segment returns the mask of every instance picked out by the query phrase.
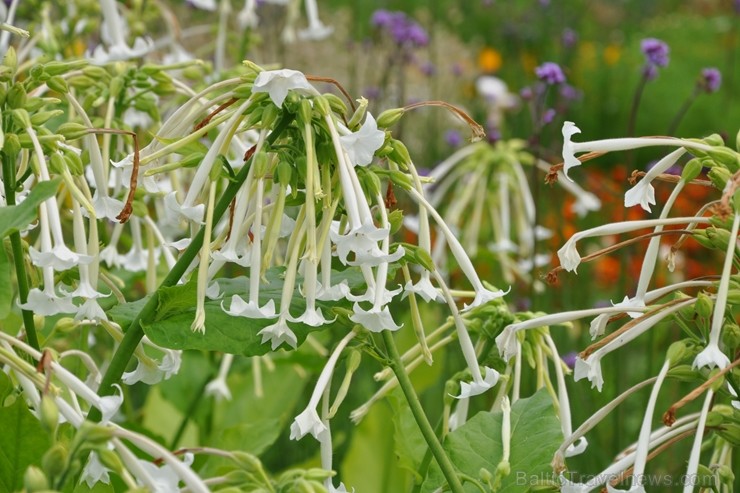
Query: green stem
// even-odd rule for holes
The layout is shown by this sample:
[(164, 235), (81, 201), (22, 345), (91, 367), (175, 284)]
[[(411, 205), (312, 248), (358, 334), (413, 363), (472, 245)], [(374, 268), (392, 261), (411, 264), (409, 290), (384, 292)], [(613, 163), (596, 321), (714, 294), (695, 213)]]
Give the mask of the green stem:
[(193, 417), (209, 383), (214, 376), (214, 373), (209, 373), (204, 380), (201, 386), (199, 387), (194, 395), (170, 444), (170, 450), (176, 450), (179, 443), (185, 431), (187, 425), (191, 418)]
[[(205, 230), (203, 226), (196, 235), (163, 281), (131, 323), (113, 357), (101, 383), (99, 392), (101, 396), (110, 395), (113, 391), (112, 385), (119, 381), (138, 345), (144, 335), (143, 324), (150, 320), (155, 313), (158, 305), (158, 297), (159, 289), (175, 285), (185, 273), (187, 268), (198, 254), (203, 243)], [(217, 222), (223, 215), (246, 179), (251, 165), (252, 157), (249, 162), (245, 163), (237, 175), (235, 181), (230, 182), (214, 209), (213, 221)], [(268, 145), (273, 143), (281, 134), (294, 118), (294, 114), (283, 114), (281, 119), (266, 140)], [(100, 421), (101, 415), (97, 408), (91, 408), (88, 418), (93, 421)]]
[(390, 366), (396, 377), (422, 434), (448, 483), (450, 490), (454, 493), (463, 493), (464, 489), (455, 469), (434, 432), (425, 414), (417, 395), (414, 390), (409, 377), (404, 370), (404, 366), (392, 335), (391, 331), (383, 330), (382, 335), (387, 351), (391, 359)]
[[(10, 240), (15, 267), (20, 300), (21, 304), (27, 303), (29, 290), (28, 280), (26, 272), (21, 239), (20, 232), (17, 231), (10, 234)], [(16, 205), (15, 196), (15, 185), (16, 187), (15, 175), (10, 158), (4, 152), (1, 153), (3, 178), (6, 200), (8, 206), (12, 206)], [(29, 344), (36, 350), (40, 350), (40, 346), (38, 340), (32, 311), (22, 309), (22, 315), (27, 339)]]

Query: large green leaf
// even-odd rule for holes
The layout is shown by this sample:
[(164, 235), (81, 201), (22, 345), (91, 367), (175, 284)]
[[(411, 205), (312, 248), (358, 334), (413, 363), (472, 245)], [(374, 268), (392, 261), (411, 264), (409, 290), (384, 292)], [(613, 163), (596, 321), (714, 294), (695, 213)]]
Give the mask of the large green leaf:
[(408, 470), (413, 474), (417, 475), (422, 461), (428, 447), (408, 405), (400, 389), (396, 389), (389, 397), (388, 400), (393, 411), (393, 415), (392, 419), (394, 427), (394, 447), (395, 453), (398, 458), (398, 465)]
[(59, 178), (49, 181), (43, 181), (37, 184), (31, 191), (24, 201), (17, 205), (13, 206), (5, 206), (0, 208), (0, 238), (3, 238), (12, 233), (23, 229), (33, 222), (36, 217), (38, 206), (45, 200), (51, 197), (56, 193), (60, 180)]
[(23, 399), (17, 398), (13, 404), (5, 408), (0, 407), (0, 457), (0, 493), (8, 493), (18, 491), (22, 488), (24, 472), (30, 464), (40, 466), (42, 457), (51, 444), (50, 438), (37, 418), (29, 411)]
[[(154, 320), (143, 323), (144, 332), (155, 343), (170, 349), (191, 349), (215, 351), (252, 356), (265, 354), (271, 349), (269, 344), (263, 344), (258, 332), (268, 326), (274, 324), (277, 320), (252, 319), (232, 316), (224, 312), (221, 305), (230, 306), (232, 296), (237, 294), (246, 299), (249, 280), (245, 276), (232, 279), (218, 279), (219, 287), (224, 296), (219, 300), (205, 300), (205, 333), (193, 332), (190, 328), (195, 318), (197, 290), (194, 280), (185, 284), (160, 289), (157, 309)], [(282, 268), (269, 269), (266, 275), (267, 283), (260, 290), (260, 305), (272, 299), (278, 307), (283, 285)], [(126, 328), (147, 301), (140, 300), (133, 303), (122, 304), (111, 309), (110, 314), (120, 324)], [(346, 278), (351, 287), (361, 286), (364, 281), (356, 268), (333, 275), (333, 283)], [(298, 323), (289, 323), (300, 345), (310, 332), (323, 329)], [(305, 301), (296, 286), (292, 297), (290, 311), (295, 317), (305, 310)], [(350, 308), (347, 301), (334, 304), (318, 303), (327, 318), (332, 317), (331, 306)]]
[[(554, 453), (562, 441), (562, 434), (559, 421), (555, 414), (551, 399), (544, 389), (528, 398), (518, 400), (511, 408), (511, 451), (510, 458), (511, 474), (503, 479), (498, 492), (527, 492), (532, 485), (526, 478), (545, 477), (553, 472), (550, 465)], [(502, 413), (479, 412), (460, 428), (449, 434), (444, 444), (444, 448), (454, 465), (462, 472), (478, 479), (482, 467), (494, 474), (502, 456), (502, 444), (501, 435)], [(428, 476), (423, 485), (422, 492), (432, 492), (446, 482), (435, 462), (430, 469)], [(480, 491), (471, 484), (465, 484), (465, 491), (470, 493)]]
[(13, 292), (11, 278), (11, 266), (2, 239), (0, 239), (0, 319), (4, 319), (9, 313), (11, 308)]

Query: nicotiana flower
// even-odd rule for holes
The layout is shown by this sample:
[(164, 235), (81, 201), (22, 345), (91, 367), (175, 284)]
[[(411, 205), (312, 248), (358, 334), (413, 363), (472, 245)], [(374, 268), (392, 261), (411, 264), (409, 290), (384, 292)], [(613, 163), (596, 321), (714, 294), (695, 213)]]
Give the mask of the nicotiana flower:
[(322, 421), (317, 412), (317, 407), (321, 398), (330, 382), (334, 368), (342, 351), (356, 334), (353, 330), (339, 341), (337, 346), (329, 358), (318, 379), (307, 406), (304, 411), (297, 416), (291, 426), (291, 431), (290, 438), (294, 440), (299, 440), (309, 433), (313, 435), (317, 440), (321, 441), (329, 432), (328, 428)]
[(231, 400), (232, 396), (228, 386), (227, 380), (228, 373), (232, 364), (234, 356), (233, 354), (224, 354), (219, 369), (217, 377), (210, 381), (207, 385), (205, 391), (206, 395), (214, 396), (218, 400), (222, 399)]
[(709, 342), (705, 349), (697, 355), (693, 363), (693, 367), (697, 368), (712, 367), (726, 368), (730, 363), (730, 359), (719, 349), (719, 344), (722, 328), (724, 322), (730, 278), (732, 271), (733, 262), (737, 248), (737, 243), (736, 239), (740, 225), (740, 214), (735, 213), (734, 219), (730, 235), (731, 240), (729, 242), (724, 263), (713, 311), (710, 333)]
[(110, 478), (109, 474), (110, 470), (101, 463), (97, 453), (93, 451), (88, 455), (88, 460), (81, 474), (79, 483), (85, 482), (90, 490), (94, 487), (96, 483), (101, 482), (105, 484), (110, 484)]
[(366, 166), (370, 164), (376, 151), (383, 145), (385, 138), (385, 132), (378, 129), (377, 124), (373, 116), (368, 111), (365, 121), (359, 130), (356, 132), (340, 137), (341, 144), (349, 159), (349, 164), (353, 165)]
[(295, 70), (285, 69), (280, 70), (264, 71), (260, 72), (255, 80), (252, 90), (253, 93), (268, 93), (271, 99), (276, 106), (281, 107), (290, 90), (297, 90), (315, 94), (316, 89), (310, 84), (303, 73)]
[(324, 25), (319, 18), (316, 0), (304, 0), (308, 22), (308, 28), (300, 31), (298, 34), (299, 39), (310, 40), (320, 40), (329, 36), (333, 31), (332, 27)]
[(588, 237), (620, 234), (641, 229), (664, 225), (670, 225), (692, 223), (700, 223), (704, 224), (709, 222), (709, 218), (689, 217), (680, 217), (678, 218), (670, 218), (651, 220), (647, 220), (627, 221), (608, 224), (575, 233), (557, 252), (561, 265), (566, 271), (571, 271), (575, 272), (581, 261), (581, 257), (576, 248), (577, 241)]
[[(181, 478), (177, 471), (169, 464), (158, 466), (149, 461), (139, 460), (140, 464), (149, 474), (156, 484), (152, 485), (157, 493), (175, 493), (181, 490), (179, 486)], [(194, 458), (193, 453), (185, 453), (183, 459), (183, 464), (188, 467), (193, 464)]]
[(582, 165), (581, 163), (575, 156), (576, 153), (583, 152), (608, 152), (654, 146), (667, 146), (691, 148), (707, 151), (713, 150), (712, 147), (705, 144), (680, 139), (656, 137), (657, 138), (624, 138), (606, 139), (587, 142), (572, 142), (570, 137), (582, 131), (572, 122), (567, 121), (563, 123), (562, 132), (564, 140), (562, 155), (564, 162), (563, 171), (567, 179), (572, 180), (568, 175), (568, 171), (574, 167)]
[(674, 151), (663, 158), (650, 169), (641, 180), (625, 193), (624, 202), (625, 207), (630, 207), (638, 204), (646, 211), (651, 212), (650, 204), (655, 205), (655, 190), (651, 183), (655, 178), (673, 166), (686, 151), (682, 148)]
[(94, 62), (100, 64), (112, 61), (127, 60), (133, 58), (141, 57), (153, 49), (154, 45), (150, 39), (136, 38), (133, 47), (129, 46), (125, 39), (127, 29), (124, 19), (119, 16), (117, 3), (113, 0), (101, 0), (100, 4), (103, 14), (103, 35), (101, 36), (107, 46), (107, 50), (102, 44), (98, 45), (92, 53), (91, 57)]

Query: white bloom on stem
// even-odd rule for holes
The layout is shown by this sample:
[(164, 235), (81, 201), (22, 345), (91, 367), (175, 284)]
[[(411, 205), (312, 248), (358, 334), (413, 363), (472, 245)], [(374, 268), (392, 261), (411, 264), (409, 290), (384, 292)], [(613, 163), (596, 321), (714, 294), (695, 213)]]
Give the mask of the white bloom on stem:
[[(368, 222), (353, 228), (346, 234), (342, 235), (334, 230), (330, 230), (330, 236), (332, 241), (336, 246), (337, 255), (341, 262), (346, 265), (350, 262), (346, 259), (351, 251), (367, 260), (371, 258), (375, 260), (374, 265), (387, 260), (380, 251), (378, 247), (377, 242), (387, 238), (389, 234), (389, 228), (377, 228), (372, 222)], [(359, 265), (362, 262), (354, 262)]]
[(352, 321), (361, 325), (372, 332), (380, 332), (384, 330), (389, 330), (394, 331), (400, 329), (402, 325), (397, 325), (394, 320), (387, 306), (378, 307), (374, 306), (367, 310), (361, 308), (359, 303), (355, 302), (353, 308), (353, 315), (349, 316)]
[(202, 223), (203, 216), (205, 211), (205, 204), (200, 204), (192, 206), (180, 205), (177, 201), (177, 192), (173, 191), (164, 196), (164, 201), (165, 207), (175, 213), (183, 215), (188, 219), (197, 223)]
[(259, 24), (259, 18), (256, 13), (256, 0), (245, 0), (244, 6), (238, 14), (237, 19), (239, 25), (242, 30), (248, 28), (252, 29), (256, 28)]
[(291, 431), (290, 438), (294, 440), (299, 440), (310, 432), (317, 440), (321, 441), (328, 433), (328, 429), (319, 416), (317, 410), (321, 398), (330, 382), (336, 364), (341, 353), (356, 333), (352, 330), (338, 343), (320, 374), (307, 406), (303, 412), (297, 416), (291, 426)]
[(588, 356), (585, 360), (578, 356), (576, 360), (574, 372), (574, 380), (577, 381), (584, 378), (588, 378), (592, 385), (592, 388), (596, 387), (600, 393), (603, 386), (603, 379), (600, 362), (601, 360), (601, 355), (598, 350), (597, 351)]
[(270, 299), (261, 308), (258, 302), (251, 301), (246, 302), (238, 295), (232, 295), (231, 304), (228, 310), (224, 307), (223, 302), (220, 304), (223, 310), (230, 315), (235, 316), (240, 316), (248, 318), (267, 319), (271, 319), (276, 317), (276, 314), (274, 300)]
[(279, 70), (263, 71), (258, 74), (254, 82), (252, 93), (268, 93), (270, 98), (277, 107), (281, 107), (290, 90), (297, 90), (310, 93), (316, 93), (315, 89), (308, 81), (303, 73), (295, 70), (285, 69)]
[(651, 183), (654, 178), (663, 173), (676, 163), (681, 156), (687, 151), (682, 148), (674, 151), (669, 154), (656, 163), (645, 175), (641, 180), (625, 193), (624, 202), (625, 207), (630, 207), (638, 204), (646, 211), (651, 212), (650, 204), (656, 205), (655, 194), (655, 190)]
[(617, 151), (654, 146), (669, 146), (699, 149), (705, 151), (709, 151), (713, 148), (705, 144), (679, 139), (671, 138), (626, 138), (606, 139), (587, 142), (572, 142), (570, 137), (582, 131), (572, 122), (567, 121), (563, 123), (562, 132), (564, 140), (562, 155), (564, 162), (564, 173), (567, 178), (572, 181), (568, 175), (568, 171), (574, 167), (582, 165), (580, 160), (575, 157), (575, 153), (584, 152), (606, 152)]
[(403, 297), (406, 297), (409, 293), (413, 293), (424, 299), (427, 303), (433, 300), (439, 302), (443, 302), (444, 300), (438, 289), (431, 283), (429, 271), (424, 270), (421, 275), (420, 279), (416, 283), (410, 282), (412, 281), (407, 282), (403, 288), (404, 292)]
[(215, 0), (187, 0), (187, 4), (188, 3), (199, 9), (204, 10), (211, 11), (215, 11), (217, 7)]
[(103, 14), (102, 37), (107, 47), (107, 49), (101, 44), (96, 47), (91, 56), (93, 62), (101, 64), (113, 61), (127, 60), (140, 57), (151, 51), (155, 47), (151, 39), (136, 38), (132, 47), (128, 45), (125, 38), (127, 29), (126, 22), (119, 14), (117, 4), (114, 0), (101, 0), (100, 4)]
[(26, 304), (18, 302), (18, 306), (22, 309), (31, 311), (39, 315), (51, 316), (61, 313), (73, 313), (77, 311), (77, 307), (72, 303), (72, 297), (65, 293), (61, 298), (56, 293), (54, 282), (54, 272), (52, 267), (45, 267), (42, 269), (44, 280), (44, 286), (42, 291), (38, 288), (33, 288), (29, 291)]
[(461, 391), (459, 396), (455, 397), (459, 399), (467, 398), (484, 393), (488, 389), (496, 385), (500, 377), (500, 373), (491, 368), (485, 367), (485, 376), (480, 379), (475, 379), (471, 382), (460, 382)]
[(557, 252), (562, 267), (567, 271), (571, 271), (575, 272), (581, 260), (581, 258), (576, 248), (576, 243), (580, 240), (589, 237), (620, 234), (650, 227), (691, 223), (704, 224), (709, 223), (709, 218), (697, 217), (679, 217), (677, 218), (669, 218), (646, 220), (626, 221), (607, 224), (578, 232), (573, 235)]
[(738, 230), (740, 226), (740, 214), (735, 213), (734, 219), (730, 234), (731, 241), (729, 242), (724, 263), (713, 312), (708, 346), (700, 353), (696, 357), (692, 366), (695, 368), (712, 367), (725, 368), (730, 364), (730, 360), (719, 348), (719, 343), (723, 324), (725, 316), (729, 287), (729, 283), (732, 271), (733, 262), (737, 248), (737, 240)]
[[(139, 460), (140, 466), (147, 470), (148, 474), (154, 481), (153, 489), (157, 493), (176, 493), (180, 491), (179, 485), (181, 478), (177, 471), (169, 464), (158, 466), (149, 461)], [(188, 467), (193, 463), (194, 457), (192, 453), (185, 453), (183, 459), (183, 464)]]
[(324, 25), (319, 18), (316, 0), (304, 0), (308, 22), (308, 28), (299, 32), (298, 34), (298, 38), (304, 40), (320, 40), (329, 36), (333, 31), (332, 27)]
[(96, 298), (89, 298), (77, 309), (74, 320), (78, 321), (82, 320), (101, 321), (107, 321), (108, 319), (107, 315), (98, 302)]
[(233, 362), (234, 354), (224, 354), (219, 369), (218, 375), (211, 381), (207, 385), (205, 391), (206, 395), (214, 396), (218, 400), (224, 399), (227, 400), (231, 400), (232, 396), (227, 381), (228, 373)]
[(707, 392), (696, 428), (694, 441), (689, 458), (686, 472), (682, 477), (689, 479), (684, 486), (683, 493), (693, 493), (695, 489), (694, 479), (698, 478), (698, 468), (701, 454), (702, 444), (704, 440), (704, 434), (708, 412), (714, 396), (714, 391), (710, 388)]
[(98, 455), (94, 450), (89, 455), (85, 467), (84, 467), (80, 477), (79, 483), (85, 482), (90, 489), (92, 489), (96, 483), (101, 482), (105, 484), (110, 484), (109, 469), (100, 462)]
[(378, 129), (377, 124), (373, 116), (368, 111), (365, 121), (359, 130), (356, 132), (340, 137), (341, 144), (349, 159), (349, 164), (352, 165), (366, 166), (370, 164), (376, 151), (382, 147), (385, 139), (385, 132)]
[(272, 351), (276, 350), (281, 344), (286, 343), (293, 348), (297, 348), (297, 339), (295, 334), (287, 324), (287, 315), (278, 316), (277, 322), (264, 328), (257, 333), (261, 335), (263, 344), (270, 340)]

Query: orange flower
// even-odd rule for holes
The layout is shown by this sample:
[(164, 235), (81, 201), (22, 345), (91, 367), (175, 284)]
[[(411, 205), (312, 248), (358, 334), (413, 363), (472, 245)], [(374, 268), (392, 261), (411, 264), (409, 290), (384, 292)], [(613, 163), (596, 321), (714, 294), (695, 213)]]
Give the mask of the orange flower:
[(478, 61), (479, 69), (485, 73), (493, 73), (500, 69), (502, 65), (502, 56), (498, 51), (491, 47), (485, 47), (479, 52)]

